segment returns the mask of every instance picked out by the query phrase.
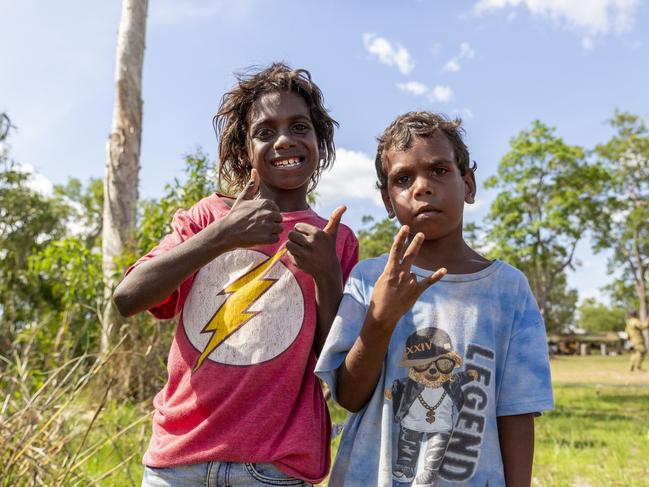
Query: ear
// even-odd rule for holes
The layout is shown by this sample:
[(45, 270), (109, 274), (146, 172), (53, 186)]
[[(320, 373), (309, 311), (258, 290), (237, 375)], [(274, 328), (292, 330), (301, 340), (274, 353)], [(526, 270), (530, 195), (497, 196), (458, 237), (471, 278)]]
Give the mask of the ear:
[(382, 199), (389, 218), (391, 219), (395, 217), (396, 216), (392, 206), (392, 204), (388, 194), (387, 190), (382, 189), (381, 191), (380, 189)]
[(469, 169), (463, 177), (465, 189), (464, 201), (469, 204), (473, 204), (475, 202), (476, 188), (475, 174), (473, 170)]

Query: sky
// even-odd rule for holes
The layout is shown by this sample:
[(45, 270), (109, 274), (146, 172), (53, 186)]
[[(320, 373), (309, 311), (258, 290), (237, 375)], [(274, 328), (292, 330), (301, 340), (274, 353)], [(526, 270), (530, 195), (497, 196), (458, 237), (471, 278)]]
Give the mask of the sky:
[[(463, 118), (470, 155), (478, 163), (476, 204), (465, 208), (465, 221), (481, 223), (496, 193), (484, 190), (483, 182), (496, 171), (510, 139), (537, 119), (553, 126), (566, 143), (591, 148), (613, 135), (606, 123), (616, 108), (633, 112), (649, 120), (649, 6), (646, 0), (406, 0), (396, 1), (236, 0), (150, 0), (143, 77), (144, 114), (139, 188), (141, 197), (160, 197), (164, 184), (181, 175), (184, 156), (200, 147), (214, 159), (217, 146), (211, 122), (222, 95), (235, 83), (233, 74), (253, 65), (264, 65), (280, 60), (309, 70), (325, 96), (325, 103), (341, 127), (336, 134), (337, 159), (332, 171), (324, 175), (318, 187), (317, 210), (325, 216), (342, 202), (350, 207), (342, 220), (358, 231), (363, 214), (381, 219), (386, 215), (375, 188), (373, 162), (378, 134), (398, 115), (409, 110), (431, 110)], [(121, 1), (0, 0), (0, 110), (8, 113), (17, 128), (9, 141), (12, 159), (36, 170), (42, 188), (75, 177), (83, 180), (104, 175), (106, 141), (111, 128), (117, 31), (121, 12)], [(607, 302), (600, 288), (610, 282), (604, 254), (593, 255), (587, 237), (578, 246), (579, 267), (568, 276), (570, 285), (577, 288), (581, 299), (592, 296)]]

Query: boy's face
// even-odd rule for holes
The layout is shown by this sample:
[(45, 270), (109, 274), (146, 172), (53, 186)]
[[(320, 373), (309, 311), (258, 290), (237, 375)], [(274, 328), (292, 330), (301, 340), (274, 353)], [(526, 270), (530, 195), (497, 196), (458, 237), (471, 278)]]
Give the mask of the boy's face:
[(278, 192), (296, 190), (306, 190), (312, 175), (316, 169), (320, 161), (317, 136), (311, 119), (309, 110), (303, 98), (293, 92), (272, 92), (263, 95), (254, 102), (249, 115), (248, 144), (248, 152), (252, 166), (258, 171), (262, 186), (269, 193), (265, 197), (271, 197)]
[(387, 177), (387, 189), (382, 192), (382, 197), (390, 218), (395, 215), (402, 225), (409, 225), (411, 234), (423, 232), (427, 240), (436, 240), (457, 231), (461, 235), (464, 202), (473, 203), (475, 194), (475, 180), (473, 171), (467, 171), (463, 177), (457, 164), (453, 147), (447, 137), (438, 130), (433, 136), (424, 138), (415, 137), (412, 147), (404, 151), (388, 150), (385, 166)]

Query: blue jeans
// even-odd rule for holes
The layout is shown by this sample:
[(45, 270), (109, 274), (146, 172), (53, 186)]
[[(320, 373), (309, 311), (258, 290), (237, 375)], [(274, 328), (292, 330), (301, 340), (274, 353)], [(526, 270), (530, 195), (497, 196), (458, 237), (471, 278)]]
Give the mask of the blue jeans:
[(305, 487), (311, 485), (302, 480), (288, 475), (278, 469), (270, 463), (248, 463), (218, 462), (214, 461), (191, 465), (165, 468), (155, 468), (145, 466), (142, 487), (247, 487), (274, 486), (288, 486)]

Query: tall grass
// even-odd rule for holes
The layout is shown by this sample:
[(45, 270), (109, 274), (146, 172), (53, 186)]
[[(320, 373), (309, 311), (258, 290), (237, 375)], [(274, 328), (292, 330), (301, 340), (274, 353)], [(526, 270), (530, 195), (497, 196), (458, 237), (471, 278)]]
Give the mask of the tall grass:
[(0, 356), (0, 390), (2, 394), (0, 406), (0, 486), (35, 485), (39, 486), (104, 485), (102, 481), (141, 454), (139, 448), (115, 464), (104, 464), (100, 470), (86, 468), (86, 464), (100, 451), (108, 445), (112, 445), (138, 425), (148, 420), (150, 414), (146, 412), (109, 435), (92, 435), (93, 431), (108, 401), (109, 393), (114, 382), (101, 373), (113, 357), (117, 348), (107, 355), (100, 357), (90, 354), (81, 355), (48, 370), (40, 370), (37, 359), (31, 352), (31, 344), (27, 343), (9, 354)]

